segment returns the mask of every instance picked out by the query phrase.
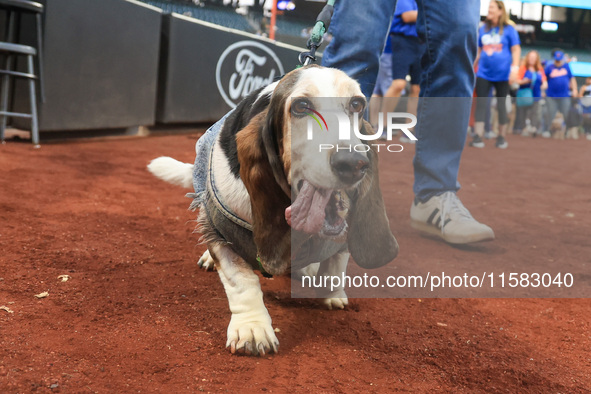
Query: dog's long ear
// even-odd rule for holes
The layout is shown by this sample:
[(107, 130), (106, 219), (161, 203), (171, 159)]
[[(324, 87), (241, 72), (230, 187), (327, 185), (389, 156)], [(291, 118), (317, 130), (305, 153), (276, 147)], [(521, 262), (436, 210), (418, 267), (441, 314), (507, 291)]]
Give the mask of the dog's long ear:
[(279, 151), (272, 146), (267, 147), (267, 143), (273, 144), (279, 139), (272, 133), (282, 133), (283, 129), (279, 130), (273, 129), (274, 125), (272, 121), (274, 114), (268, 109), (253, 118), (249, 124), (236, 135), (238, 157), (240, 164), (240, 176), (250, 196), (252, 214), (254, 239), (263, 268), (272, 275), (277, 275), (286, 271), (290, 262), (291, 246), (290, 228), (285, 220), (285, 210), (290, 204), (290, 193), (283, 190), (285, 186), (289, 187), (281, 166)]
[(261, 137), (269, 164), (273, 172), (273, 178), (287, 196), (291, 196), (291, 190), (288, 183), (282, 159), (283, 153), (283, 138), (287, 120), (285, 118), (283, 111), (286, 99), (274, 97), (268, 108), (264, 125), (261, 130)]
[[(373, 148), (367, 152), (370, 163), (370, 166), (360, 186), (357, 190), (356, 195), (352, 196), (355, 200), (352, 212), (349, 215), (348, 245), (350, 253), (357, 264), (364, 268), (378, 268), (390, 262), (397, 256), (399, 248), (396, 240), (390, 229), (379, 184), (378, 167), (378, 154)], [(366, 130), (371, 130), (369, 123), (364, 120), (363, 125)]]

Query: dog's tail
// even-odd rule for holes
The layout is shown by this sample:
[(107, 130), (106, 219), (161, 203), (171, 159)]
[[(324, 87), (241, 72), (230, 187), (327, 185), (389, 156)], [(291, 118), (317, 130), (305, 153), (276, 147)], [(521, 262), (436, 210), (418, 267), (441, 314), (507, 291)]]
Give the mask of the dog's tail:
[(181, 162), (170, 157), (160, 157), (151, 161), (147, 168), (153, 175), (160, 179), (175, 185), (178, 185), (189, 189), (193, 187), (193, 164), (185, 163)]

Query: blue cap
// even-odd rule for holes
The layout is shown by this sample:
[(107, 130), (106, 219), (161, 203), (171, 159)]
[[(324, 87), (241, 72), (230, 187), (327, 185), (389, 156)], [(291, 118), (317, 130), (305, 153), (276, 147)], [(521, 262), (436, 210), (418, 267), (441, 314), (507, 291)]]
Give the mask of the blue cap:
[(553, 56), (556, 61), (560, 61), (564, 59), (564, 52), (560, 51), (556, 51)]

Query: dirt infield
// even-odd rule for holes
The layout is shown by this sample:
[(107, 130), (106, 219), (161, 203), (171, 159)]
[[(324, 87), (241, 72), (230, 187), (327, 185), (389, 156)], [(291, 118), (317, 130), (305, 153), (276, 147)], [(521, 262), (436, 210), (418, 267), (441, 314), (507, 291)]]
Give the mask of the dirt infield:
[[(196, 262), (204, 249), (193, 234), (195, 214), (187, 210), (189, 202), (181, 188), (170, 186), (152, 177), (145, 168), (150, 159), (166, 154), (191, 163), (198, 134), (45, 145), (37, 151), (28, 144), (11, 142), (0, 147), (0, 304), (14, 312), (0, 310), (0, 392), (244, 392), (383, 392), (395, 390), (485, 392), (588, 392), (591, 387), (591, 302), (586, 299), (353, 299), (347, 311), (326, 311), (314, 300), (291, 299), (289, 278), (261, 279), (267, 305), (282, 346), (279, 354), (257, 358), (230, 355), (224, 348), (229, 312), (218, 274), (199, 271)], [(558, 264), (591, 264), (591, 142), (512, 138), (508, 150), (466, 148), (459, 178), (464, 187), (459, 195), (475, 216), (495, 229), (498, 239), (482, 247), (459, 249), (425, 237), (410, 228), (408, 215), (412, 194), (412, 147), (394, 159), (395, 180), (382, 185), (392, 226), (401, 246), (400, 261), (440, 261), (443, 265), (459, 260), (498, 262), (553, 258)], [(37, 300), (34, 295), (47, 291), (49, 296)], [(65, 283), (57, 277), (70, 275)]]

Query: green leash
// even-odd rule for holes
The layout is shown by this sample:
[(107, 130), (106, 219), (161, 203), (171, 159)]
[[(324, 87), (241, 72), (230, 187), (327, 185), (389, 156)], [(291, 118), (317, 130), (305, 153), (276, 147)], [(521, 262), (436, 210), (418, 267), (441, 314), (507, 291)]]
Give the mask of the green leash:
[[(328, 0), (327, 3), (317, 17), (316, 22), (309, 39), (307, 43), (307, 47), (309, 51), (300, 53), (299, 58), (300, 63), (297, 67), (305, 66), (317, 60), (315, 53), (322, 43), (324, 35), (329, 28), (331, 19), (334, 11), (334, 5), (336, 0)], [(265, 271), (260, 258), (257, 254), (256, 260), (258, 264), (258, 269), (264, 277), (270, 278), (274, 276)]]
[(329, 27), (334, 10), (334, 5), (336, 0), (328, 0), (327, 3), (319, 14), (307, 44), (308, 52), (302, 52), (299, 56), (300, 66), (297, 67), (305, 66), (317, 60), (315, 55), (316, 51), (320, 46), (323, 40), (323, 37)]
[(324, 35), (328, 29), (332, 16), (334, 9), (334, 5), (336, 0), (328, 0), (326, 5), (318, 16), (316, 23), (311, 33), (310, 40), (314, 43), (318, 45), (321, 43)]
[(274, 276), (270, 274), (263, 268), (262, 262), (259, 256), (257, 254), (256, 260), (258, 264), (258, 269), (264, 277), (268, 278), (272, 278)]

